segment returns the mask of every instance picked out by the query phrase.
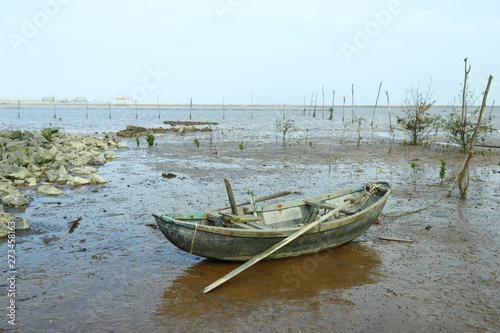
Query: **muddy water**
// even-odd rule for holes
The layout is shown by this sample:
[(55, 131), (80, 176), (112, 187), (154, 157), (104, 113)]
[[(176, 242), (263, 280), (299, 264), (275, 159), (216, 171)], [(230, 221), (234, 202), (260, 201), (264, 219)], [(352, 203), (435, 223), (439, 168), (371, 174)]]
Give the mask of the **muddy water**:
[[(15, 212), (32, 220), (32, 230), (17, 234), (18, 276), (16, 287), (17, 309), (17, 329), (21, 332), (121, 332), (137, 331), (166, 332), (298, 332), (332, 331), (345, 332), (427, 332), (432, 331), (483, 332), (500, 330), (498, 267), (500, 263), (498, 213), (500, 198), (500, 154), (494, 149), (474, 158), (468, 199), (460, 199), (456, 189), (436, 206), (417, 214), (385, 219), (384, 224), (375, 225), (357, 240), (338, 249), (305, 257), (260, 263), (206, 295), (201, 292), (203, 288), (234, 268), (238, 264), (215, 262), (184, 253), (170, 244), (156, 228), (149, 226), (152, 211), (195, 212), (228, 204), (222, 178), (231, 178), (237, 201), (245, 200), (246, 190), (251, 186), (258, 196), (294, 188), (300, 191), (289, 198), (309, 196), (354, 186), (366, 181), (378, 179), (390, 182), (394, 190), (384, 212), (390, 215), (405, 213), (433, 203), (446, 191), (463, 159), (461, 154), (440, 146), (428, 148), (394, 146), (389, 154), (389, 143), (374, 140), (357, 147), (355, 135), (348, 134), (340, 145), (341, 136), (321, 135), (316, 137), (306, 130), (296, 135), (291, 147), (284, 149), (278, 136), (233, 128), (212, 133), (156, 136), (157, 146), (136, 145), (135, 139), (125, 140), (131, 149), (116, 151), (120, 158), (101, 167), (98, 173), (108, 180), (106, 185), (65, 189), (66, 195), (46, 198), (27, 188), (25, 193), (33, 198), (29, 207)], [(438, 158), (447, 157), (448, 174), (445, 182), (440, 182)], [(381, 236), (413, 239), (414, 244), (379, 240)], [(68, 223), (79, 217), (83, 218), (70, 234)], [(416, 158), (418, 167), (415, 174), (409, 165)], [(160, 175), (169, 172), (178, 176), (169, 180)], [(193, 143), (195, 137), (201, 141), (200, 148)], [(5, 319), (0, 327), (10, 328)]]

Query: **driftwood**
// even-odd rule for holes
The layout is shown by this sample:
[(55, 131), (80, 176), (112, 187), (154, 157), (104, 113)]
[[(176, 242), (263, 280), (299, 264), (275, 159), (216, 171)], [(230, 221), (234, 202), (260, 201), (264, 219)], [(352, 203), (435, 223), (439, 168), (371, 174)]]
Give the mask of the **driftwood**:
[(398, 238), (390, 237), (379, 237), (379, 239), (391, 241), (407, 242), (411, 242), (411, 243), (415, 242), (414, 240)]
[(68, 225), (70, 229), (69, 229), (68, 233), (73, 233), (74, 229), (77, 228), (79, 221), (83, 218), (79, 217), (74, 220), (68, 223)]

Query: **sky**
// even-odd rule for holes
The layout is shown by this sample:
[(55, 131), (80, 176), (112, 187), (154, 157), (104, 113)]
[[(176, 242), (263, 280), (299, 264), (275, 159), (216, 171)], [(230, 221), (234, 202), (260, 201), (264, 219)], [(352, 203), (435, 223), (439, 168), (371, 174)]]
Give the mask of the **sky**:
[(424, 91), (431, 87), (437, 105), (450, 105), (458, 101), (464, 78), (464, 59), (468, 57), (470, 87), (480, 104), (490, 74), (494, 77), (488, 98), (489, 103), (496, 99), (500, 106), (500, 2), (495, 0), (464, 1), (460, 0), (214, 0), (37, 0), (10, 1), (2, 0), (0, 6), (0, 99), (23, 100), (51, 97), (71, 100), (76, 97), (84, 97), (91, 101), (115, 102), (118, 94), (140, 103), (169, 103), (224, 104), (310, 104), (313, 99), (319, 104), (351, 104), (353, 88), (355, 105), (374, 105), (382, 82), (379, 105), (387, 103), (386, 90), (392, 104), (403, 104), (407, 93), (411, 89)]

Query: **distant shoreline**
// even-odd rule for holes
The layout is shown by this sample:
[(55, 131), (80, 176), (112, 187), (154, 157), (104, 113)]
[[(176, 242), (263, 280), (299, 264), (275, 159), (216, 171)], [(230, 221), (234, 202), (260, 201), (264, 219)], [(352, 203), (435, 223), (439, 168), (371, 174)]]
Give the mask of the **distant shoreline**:
[[(294, 105), (268, 104), (251, 105), (247, 104), (205, 104), (177, 104), (135, 103), (126, 104), (124, 103), (97, 102), (87, 103), (63, 103), (59, 102), (53, 103), (31, 102), (12, 102), (0, 102), (0, 108), (23, 108), (30, 107), (83, 108), (130, 108), (151, 109), (156, 109), (159, 107), (164, 109), (175, 108), (198, 108), (202, 107), (209, 108), (238, 108), (251, 109), (274, 108), (293, 109), (297, 109), (301, 110), (305, 109), (309, 110), (315, 108), (317, 111), (328, 110), (332, 105), (308, 105), (292, 104)], [(351, 105), (334, 105), (334, 109), (343, 108), (348, 109), (354, 107)], [(355, 108), (375, 108), (375, 105), (354, 105)], [(436, 105), (432, 108), (447, 108), (452, 107), (451, 105)], [(400, 108), (405, 107), (402, 105), (391, 105), (390, 108)], [(387, 108), (387, 105), (377, 105), (378, 109)], [(499, 108), (500, 106), (494, 106), (494, 108)], [(480, 107), (478, 106), (470, 106), (473, 107)]]

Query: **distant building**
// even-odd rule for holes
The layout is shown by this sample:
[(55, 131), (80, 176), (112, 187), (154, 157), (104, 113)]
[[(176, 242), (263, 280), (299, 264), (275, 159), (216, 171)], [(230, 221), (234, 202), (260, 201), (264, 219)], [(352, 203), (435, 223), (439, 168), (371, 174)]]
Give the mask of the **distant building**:
[(42, 100), (43, 103), (54, 103), (55, 100), (54, 97), (43, 97)]
[(87, 101), (86, 97), (77, 97), (73, 98), (73, 103), (87, 103)]
[(129, 102), (129, 97), (125, 95), (116, 95), (116, 100), (117, 104), (121, 104), (120, 103), (124, 104), (128, 104)]

